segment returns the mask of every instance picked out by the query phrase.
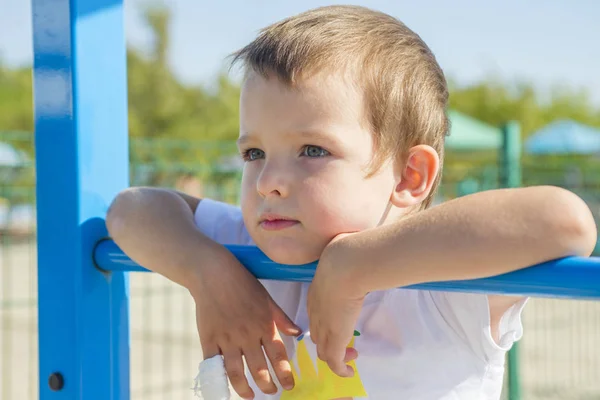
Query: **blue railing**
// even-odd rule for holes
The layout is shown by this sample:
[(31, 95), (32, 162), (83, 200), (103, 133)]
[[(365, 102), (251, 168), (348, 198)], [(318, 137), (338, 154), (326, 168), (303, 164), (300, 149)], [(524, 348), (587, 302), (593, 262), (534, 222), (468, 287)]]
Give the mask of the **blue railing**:
[[(406, 287), (412, 289), (465, 292), (510, 295), (523, 295), (535, 297), (549, 297), (591, 299), (600, 299), (600, 258), (569, 257), (548, 262), (502, 275), (472, 280), (450, 281), (421, 284)], [(300, 265), (284, 265), (272, 261), (257, 248), (249, 246), (227, 245), (232, 254), (255, 276), (260, 279), (273, 280), (311, 282), (318, 264), (315, 263)], [(107, 271), (124, 271), (147, 272), (149, 271), (129, 258), (113, 241), (108, 239), (99, 242), (94, 252), (94, 259), (98, 268)]]

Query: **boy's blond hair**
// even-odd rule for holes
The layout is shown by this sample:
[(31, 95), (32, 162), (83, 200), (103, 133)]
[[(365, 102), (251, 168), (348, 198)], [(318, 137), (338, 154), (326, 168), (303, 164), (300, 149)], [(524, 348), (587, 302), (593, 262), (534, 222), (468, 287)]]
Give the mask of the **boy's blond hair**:
[[(307, 11), (264, 28), (255, 40), (234, 54), (232, 64), (242, 61), (246, 72), (253, 71), (267, 77), (271, 74), (292, 87), (301, 79), (306, 79), (320, 72), (351, 72), (365, 99), (365, 120), (374, 137), (376, 155), (370, 167), (369, 175), (375, 173), (386, 160), (393, 159), (398, 162), (404, 162), (407, 150), (416, 145), (423, 144), (431, 146), (438, 152), (442, 166), (444, 151), (444, 140), (449, 124), (446, 114), (448, 92), (445, 77), (432, 52), (419, 36), (398, 20), (386, 14), (357, 6), (328, 6)], [(421, 210), (429, 206), (441, 179), (441, 169), (430, 194), (421, 206)]]

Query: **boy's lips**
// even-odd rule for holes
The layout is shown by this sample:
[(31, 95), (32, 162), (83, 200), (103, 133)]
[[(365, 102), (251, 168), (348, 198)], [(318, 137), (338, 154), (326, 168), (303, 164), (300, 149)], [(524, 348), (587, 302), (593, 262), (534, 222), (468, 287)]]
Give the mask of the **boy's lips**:
[(259, 220), (259, 225), (264, 229), (269, 231), (273, 231), (282, 230), (293, 226), (299, 223), (299, 221), (292, 218), (286, 217), (281, 215), (270, 213), (262, 214)]

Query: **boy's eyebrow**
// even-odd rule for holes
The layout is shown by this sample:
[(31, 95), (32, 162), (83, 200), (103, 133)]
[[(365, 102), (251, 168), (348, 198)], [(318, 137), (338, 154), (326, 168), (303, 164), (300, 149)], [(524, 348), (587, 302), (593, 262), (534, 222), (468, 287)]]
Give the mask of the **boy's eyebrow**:
[[(286, 133), (286, 136), (300, 137), (306, 140), (316, 140), (316, 141), (329, 143), (331, 145), (340, 145), (339, 140), (331, 135), (326, 133), (321, 130), (305, 129), (303, 130), (293, 131)], [(237, 145), (242, 146), (254, 140), (256, 136), (249, 132), (241, 135), (237, 140)]]
[(252, 135), (247, 134), (243, 134), (238, 138), (236, 142), (238, 147), (240, 147), (252, 140)]
[(321, 142), (325, 142), (331, 144), (339, 145), (339, 141), (333, 135), (329, 134), (324, 131), (320, 130), (307, 129), (305, 130), (301, 130), (295, 133), (304, 139), (309, 140), (315, 140)]

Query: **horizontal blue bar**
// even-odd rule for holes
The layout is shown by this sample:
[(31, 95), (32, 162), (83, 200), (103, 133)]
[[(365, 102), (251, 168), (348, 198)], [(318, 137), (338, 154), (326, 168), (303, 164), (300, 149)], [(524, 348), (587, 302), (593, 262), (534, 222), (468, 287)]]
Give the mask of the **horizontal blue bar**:
[[(592, 299), (600, 299), (600, 257), (568, 257), (497, 276), (472, 280), (439, 282), (414, 285), (406, 288), (413, 289), (510, 295), (523, 295), (537, 297)], [(249, 271), (259, 279), (310, 282), (314, 276), (316, 263), (301, 265), (284, 265), (273, 262), (256, 247), (232, 245), (226, 246)], [(129, 258), (112, 240), (106, 239), (97, 244), (94, 254), (95, 261), (98, 268), (109, 271), (149, 272)]]

